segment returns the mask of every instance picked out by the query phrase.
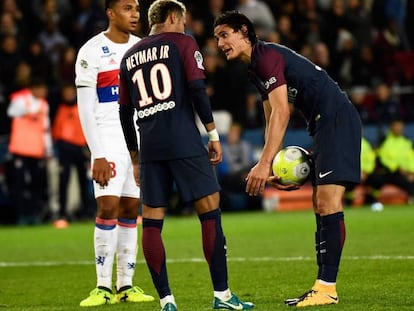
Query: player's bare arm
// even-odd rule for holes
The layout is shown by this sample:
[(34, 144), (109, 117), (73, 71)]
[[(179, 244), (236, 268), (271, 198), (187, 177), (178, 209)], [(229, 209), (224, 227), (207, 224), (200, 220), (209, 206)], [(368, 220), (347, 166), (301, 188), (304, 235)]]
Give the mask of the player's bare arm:
[(266, 126), (265, 138), (265, 142), (262, 155), (261, 156), (258, 163), (253, 167), (247, 176), (246, 192), (250, 195), (258, 195), (263, 193), (267, 181), (271, 173), (271, 165), (274, 157), (282, 144), (283, 139), (290, 117), (290, 111), (287, 99), (287, 85), (282, 85), (269, 93), (269, 101), (263, 106), (270, 105), (270, 112)]

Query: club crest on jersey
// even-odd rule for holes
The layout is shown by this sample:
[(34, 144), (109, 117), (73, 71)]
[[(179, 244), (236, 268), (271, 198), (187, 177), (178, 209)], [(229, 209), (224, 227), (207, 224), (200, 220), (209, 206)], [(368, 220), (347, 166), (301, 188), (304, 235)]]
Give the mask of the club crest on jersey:
[(109, 49), (108, 46), (103, 46), (102, 49), (103, 53), (105, 53), (105, 54), (109, 53)]
[(195, 51), (194, 53), (194, 57), (196, 61), (197, 65), (198, 68), (202, 70), (204, 70), (205, 69), (203, 65), (203, 59), (202, 55), (200, 51)]

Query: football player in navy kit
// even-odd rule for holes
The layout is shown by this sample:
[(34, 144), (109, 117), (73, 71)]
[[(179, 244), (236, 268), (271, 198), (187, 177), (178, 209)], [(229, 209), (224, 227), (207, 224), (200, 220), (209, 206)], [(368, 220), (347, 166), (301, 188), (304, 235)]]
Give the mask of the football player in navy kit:
[(277, 44), (258, 40), (252, 22), (244, 15), (235, 11), (222, 13), (214, 22), (214, 33), (218, 46), (224, 53), (228, 61), (238, 58), (249, 64), (248, 71), (249, 79), (255, 84), (262, 96), (266, 123), (265, 140), (263, 152), (257, 164), (252, 168), (247, 177), (246, 192), (250, 195), (260, 195), (267, 183), (281, 190), (294, 190), (299, 187), (292, 185), (284, 186), (278, 183), (278, 176), (271, 176), (271, 166), (274, 156), (281, 147), (290, 116), (289, 103), (302, 112), (307, 124), (307, 129), (313, 140), (313, 206), (316, 218), (316, 232), (315, 236), (318, 271), (316, 282), (310, 290), (300, 297), (285, 300), (287, 305), (300, 307), (314, 305), (337, 304), (339, 299), (336, 290), (336, 281), (343, 246), (345, 239), (345, 229), (342, 198), (347, 184), (360, 183), (360, 165), (361, 123), (358, 113), (346, 95), (324, 70), (287, 47)]
[[(229, 290), (226, 256), (226, 243), (221, 224), (221, 215), (219, 207), (219, 194), (220, 188), (215, 175), (213, 166), (222, 160), (222, 152), (218, 133), (215, 127), (209, 100), (205, 90), (203, 60), (194, 38), (184, 34), (186, 8), (182, 3), (175, 0), (158, 0), (151, 4), (148, 13), (150, 34), (125, 53), (121, 64), (119, 96), (121, 122), (132, 160), (140, 164), (141, 199), (143, 204), (143, 225), (142, 242), (143, 252), (156, 289), (159, 295), (162, 310), (167, 311), (177, 310), (175, 299), (169, 286), (166, 264), (166, 256), (161, 233), (166, 211), (174, 180), (184, 202), (192, 201), (199, 217), (202, 229), (202, 238), (204, 254), (209, 265), (214, 291), (213, 309), (248, 310), (254, 307), (253, 303), (243, 302)], [(209, 136), (208, 152), (204, 146), (194, 118), (194, 109), (205, 126)], [(138, 116), (137, 123), (140, 134), (140, 147), (138, 152), (137, 140), (133, 120), (134, 108)]]

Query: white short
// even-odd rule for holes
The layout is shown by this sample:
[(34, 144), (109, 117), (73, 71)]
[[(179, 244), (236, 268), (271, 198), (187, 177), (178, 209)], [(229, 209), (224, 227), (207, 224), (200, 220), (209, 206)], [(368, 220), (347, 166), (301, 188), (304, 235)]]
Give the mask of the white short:
[(118, 153), (108, 154), (107, 159), (110, 163), (112, 167), (112, 176), (107, 186), (102, 187), (97, 183), (95, 181), (93, 182), (95, 198), (102, 196), (114, 196), (121, 197), (140, 198), (140, 188), (136, 184), (133, 174), (133, 168), (131, 160), (129, 154)]

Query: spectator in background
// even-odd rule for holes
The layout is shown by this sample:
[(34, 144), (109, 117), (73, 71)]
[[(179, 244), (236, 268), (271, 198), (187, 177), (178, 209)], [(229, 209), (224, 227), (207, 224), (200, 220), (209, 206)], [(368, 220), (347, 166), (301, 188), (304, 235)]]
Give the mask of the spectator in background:
[[(255, 163), (253, 152), (253, 146), (247, 141), (242, 138), (243, 129), (241, 124), (237, 123), (233, 123), (230, 127), (226, 137), (226, 141), (222, 143), (223, 160), (218, 167), (218, 172), (219, 182), (222, 188), (222, 196), (223, 194), (222, 206), (223, 210), (229, 209), (229, 202), (231, 199), (231, 194), (236, 193), (245, 195), (246, 176), (251, 168)], [(261, 201), (259, 197), (251, 196), (247, 197), (246, 206), (241, 207), (244, 209), (261, 209)]]
[(332, 73), (333, 69), (331, 62), (330, 53), (328, 48), (326, 44), (320, 41), (312, 45), (311, 57), (310, 59), (317, 65), (324, 69), (329, 73)]
[(259, 26), (261, 28), (263, 33), (267, 33), (272, 31), (276, 29), (276, 21), (271, 10), (266, 2), (262, 0), (238, 0), (238, 4), (236, 6), (236, 10), (244, 14), (250, 18), (255, 26)]
[[(368, 140), (364, 137), (362, 137), (361, 142), (361, 184), (366, 188), (365, 193), (364, 204), (371, 204), (371, 206), (381, 204), (377, 199), (380, 188), (384, 183), (383, 179), (379, 184), (377, 178), (373, 178), (373, 173), (376, 167), (376, 152), (373, 147)], [(355, 198), (355, 194), (354, 191), (357, 185), (349, 185), (344, 195), (345, 203), (347, 206), (351, 206)]]
[(366, 101), (366, 97), (368, 90), (367, 88), (360, 86), (355, 86), (349, 90), (349, 96), (351, 100), (351, 101), (355, 106), (360, 116), (361, 120), (364, 125), (371, 124), (375, 123), (375, 119), (373, 115), (373, 112), (370, 110)]
[(71, 16), (72, 24), (71, 23), (70, 41), (73, 46), (77, 49), (92, 36), (97, 34), (100, 31), (104, 30), (107, 24), (105, 13), (103, 9), (95, 4), (93, 0), (77, 0), (73, 5), (73, 16)]
[(362, 45), (359, 49), (354, 55), (351, 66), (352, 86), (358, 86), (373, 87), (377, 83), (379, 79), (378, 72), (378, 65), (375, 61), (374, 53), (372, 49), (371, 45)]
[(404, 135), (404, 124), (403, 120), (399, 118), (396, 118), (389, 123), (389, 128), (388, 132), (380, 144), (377, 150), (378, 160), (378, 165), (374, 173), (381, 178), (375, 178), (381, 182), (375, 186), (378, 190), (385, 182), (393, 184), (406, 191), (410, 198), (410, 201), (413, 202), (414, 196), (414, 181), (411, 179), (414, 174), (414, 163), (413, 142)]
[(76, 55), (76, 51), (74, 47), (70, 45), (66, 45), (61, 52), (61, 54), (59, 62), (57, 66), (57, 78), (62, 82), (67, 82), (74, 81), (75, 77), (75, 69)]
[(401, 109), (399, 103), (397, 99), (392, 93), (390, 88), (388, 84), (384, 82), (380, 82), (375, 88), (375, 96), (373, 104), (374, 110), (374, 118), (377, 125), (380, 126), (386, 125), (392, 123), (390, 122), (401, 115)]
[[(295, 48), (298, 46), (297, 43), (297, 35), (292, 30), (291, 19), (289, 15), (280, 15), (277, 21), (277, 30), (279, 35), (280, 41), (280, 43), (287, 46), (291, 48)], [(264, 39), (258, 32), (257, 36), (263, 40), (265, 40)]]
[(256, 129), (263, 128), (265, 124), (264, 117), (262, 111), (262, 106), (259, 94), (253, 85), (249, 84), (247, 88), (246, 95), (246, 101), (245, 114), (242, 120), (241, 124), (244, 129)]
[(397, 21), (393, 19), (387, 21), (385, 28), (379, 31), (374, 39), (373, 44), (373, 49), (375, 53), (375, 62), (382, 65), (379, 66), (379, 72), (382, 79), (389, 84), (398, 83), (401, 77), (399, 76), (400, 74), (398, 66), (394, 59), (394, 56), (396, 52), (405, 50), (406, 48), (403, 38), (401, 36), (401, 32), (399, 28), (400, 27)]
[(333, 62), (333, 73), (335, 78), (340, 86), (344, 88), (348, 88), (352, 85), (353, 79), (351, 69), (352, 71), (352, 63), (355, 57), (354, 56), (356, 52), (355, 40), (353, 36), (349, 31), (344, 29), (340, 29), (338, 34), (335, 54), (337, 59)]
[(55, 69), (60, 60), (61, 52), (64, 47), (68, 45), (68, 39), (61, 33), (57, 19), (53, 16), (48, 16), (45, 21), (44, 28), (40, 33), (38, 37), (39, 40), (43, 46), (45, 51), (48, 55)]
[(15, 80), (13, 81), (14, 87), (16, 90), (21, 89), (29, 87), (33, 75), (32, 72), (32, 68), (28, 62), (24, 60), (22, 60), (18, 64), (17, 63)]
[(330, 9), (324, 14), (322, 23), (321, 32), (323, 40), (327, 45), (331, 53), (331, 58), (332, 62), (337, 62), (336, 49), (339, 32), (342, 29), (346, 29), (346, 8), (343, 0), (332, 0), (331, 3)]
[(46, 53), (43, 45), (37, 37), (29, 43), (29, 47), (24, 57), (27, 62), (31, 66), (33, 75), (38, 77), (42, 77), (49, 85), (54, 83), (54, 80), (56, 77), (52, 61), (51, 62), (50, 54)]
[(11, 93), (11, 92), (16, 91), (15, 86), (16, 69), (19, 63), (23, 60), (18, 43), (16, 36), (12, 35), (7, 35), (1, 39), (0, 54), (0, 80), (4, 88), (4, 95), (7, 99)]
[(347, 8), (346, 14), (347, 26), (348, 29), (352, 34), (355, 40), (356, 48), (359, 49), (363, 46), (369, 45), (372, 43), (373, 29), (371, 19), (369, 13), (365, 8), (363, 4), (363, 0), (346, 0)]
[(92, 204), (89, 192), (90, 187), (87, 175), (89, 162), (89, 154), (79, 118), (76, 96), (76, 87), (71, 83), (66, 83), (62, 86), (61, 97), (61, 101), (54, 120), (52, 130), (52, 136), (54, 140), (57, 151), (57, 155), (59, 163), (59, 208), (57, 218), (54, 223), (55, 227), (60, 228), (64, 228), (68, 226), (68, 221), (73, 218), (68, 209), (68, 194), (71, 171), (72, 167), (76, 168), (80, 193), (80, 202), (76, 214), (77, 218), (92, 218), (95, 211), (91, 210)]
[(47, 92), (47, 86), (45, 82), (34, 78), (31, 83), (30, 88), (21, 90), (12, 94), (10, 105), (7, 112), (8, 116), (12, 118), (11, 132), (9, 146), (9, 152), (12, 157), (12, 163), (11, 172), (9, 172), (11, 184), (9, 185), (10, 193), (10, 197), (16, 209), (17, 219), (17, 223), (21, 225), (41, 223), (42, 215), (45, 210), (44, 194), (47, 190), (46, 167), (46, 159), (52, 156), (52, 143), (50, 133), (50, 123), (48, 111)]

